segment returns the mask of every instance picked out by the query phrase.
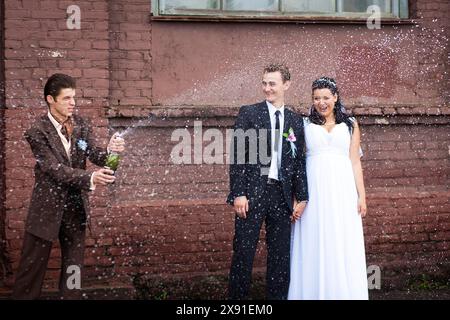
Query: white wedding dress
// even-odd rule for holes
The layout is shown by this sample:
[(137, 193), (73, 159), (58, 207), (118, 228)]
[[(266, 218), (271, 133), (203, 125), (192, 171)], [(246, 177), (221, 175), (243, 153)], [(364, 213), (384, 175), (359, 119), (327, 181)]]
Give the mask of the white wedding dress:
[(324, 128), (305, 119), (305, 138), (307, 151), (306, 164), (308, 183), (309, 201), (301, 218), (292, 226), (291, 241), (291, 274), (288, 299), (292, 300), (305, 299), (309, 300), (324, 299), (368, 299), (368, 290), (362, 220), (357, 210), (357, 193), (351, 161), (349, 157), (350, 135), (347, 125), (343, 123), (337, 124), (330, 133)]

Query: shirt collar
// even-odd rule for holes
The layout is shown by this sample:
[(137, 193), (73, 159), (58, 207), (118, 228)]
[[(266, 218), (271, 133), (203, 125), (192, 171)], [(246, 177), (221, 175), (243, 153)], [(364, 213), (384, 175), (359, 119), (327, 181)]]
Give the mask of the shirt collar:
[(48, 117), (56, 129), (59, 130), (62, 128), (62, 124), (59, 123), (53, 116), (50, 112), (49, 110), (48, 112)]
[(278, 108), (277, 108), (272, 104), (268, 101), (266, 99), (266, 104), (267, 104), (270, 116), (272, 117), (274, 116), (276, 111), (280, 111), (281, 114), (280, 115), (282, 118), (284, 115), (284, 104), (282, 107)]

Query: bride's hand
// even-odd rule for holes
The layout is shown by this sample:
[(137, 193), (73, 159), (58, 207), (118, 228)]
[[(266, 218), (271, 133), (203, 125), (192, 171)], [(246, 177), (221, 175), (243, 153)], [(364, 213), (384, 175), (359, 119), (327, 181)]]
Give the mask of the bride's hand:
[(367, 209), (366, 200), (365, 198), (359, 198), (358, 203), (358, 213), (362, 216), (360, 217), (365, 217), (367, 213)]
[(295, 199), (294, 201), (294, 210), (291, 217), (291, 222), (295, 222), (296, 221), (300, 218), (304, 211), (307, 203), (307, 201), (297, 202)]

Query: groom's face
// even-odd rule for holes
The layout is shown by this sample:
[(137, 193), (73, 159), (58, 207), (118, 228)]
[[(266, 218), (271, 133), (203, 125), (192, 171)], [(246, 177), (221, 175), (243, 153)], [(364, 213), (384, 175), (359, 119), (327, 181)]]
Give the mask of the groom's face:
[(290, 81), (283, 82), (282, 76), (280, 72), (276, 71), (277, 72), (268, 72), (264, 73), (262, 82), (262, 86), (263, 92), (267, 101), (278, 107), (279, 106), (281, 107), (284, 103), (284, 96), (285, 92), (289, 87)]

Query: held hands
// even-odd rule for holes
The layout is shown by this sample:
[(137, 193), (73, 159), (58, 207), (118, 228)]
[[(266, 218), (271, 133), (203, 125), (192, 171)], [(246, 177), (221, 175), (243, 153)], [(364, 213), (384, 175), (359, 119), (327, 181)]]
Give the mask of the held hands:
[(236, 197), (234, 200), (234, 208), (237, 215), (241, 218), (245, 219), (246, 217), (246, 215), (249, 209), (248, 201), (246, 197), (247, 196), (239, 196), (241, 197)]
[(362, 216), (360, 217), (365, 217), (367, 213), (367, 208), (366, 201), (365, 197), (360, 197), (358, 200), (358, 213)]
[[(241, 197), (236, 197), (234, 201), (234, 208), (236, 213), (239, 217), (244, 219), (247, 217), (247, 213), (249, 209), (249, 207), (248, 200), (246, 196), (239, 196)], [(291, 221), (294, 222), (300, 218), (307, 205), (307, 201), (298, 202), (295, 198), (294, 201), (294, 209), (293, 213), (291, 217)]]
[(109, 169), (103, 168), (98, 170), (93, 173), (93, 182), (95, 185), (99, 184), (101, 185), (105, 185), (113, 183), (115, 180), (114, 171), (113, 171)]
[(116, 132), (111, 138), (108, 145), (108, 150), (116, 153), (120, 153), (124, 151), (125, 149), (125, 140)]
[(294, 203), (293, 207), (294, 209), (293, 213), (291, 217), (291, 222), (295, 222), (300, 218), (304, 211), (306, 207), (307, 203), (307, 201), (297, 202), (297, 201), (294, 197)]

